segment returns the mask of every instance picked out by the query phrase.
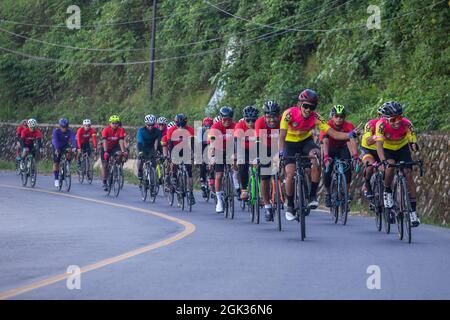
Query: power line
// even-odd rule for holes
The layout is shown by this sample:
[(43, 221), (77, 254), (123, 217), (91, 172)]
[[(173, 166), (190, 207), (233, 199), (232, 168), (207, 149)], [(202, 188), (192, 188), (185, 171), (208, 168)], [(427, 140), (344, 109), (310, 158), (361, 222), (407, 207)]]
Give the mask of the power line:
[[(238, 16), (225, 10), (224, 10), (216, 5), (213, 4), (206, 0), (203, 0), (205, 3), (219, 11), (234, 18), (254, 24), (263, 27), (275, 29), (279, 31), (283, 31), (310, 32), (324, 32), (354, 29), (353, 27), (349, 28), (324, 29), (308, 29), (286, 28), (282, 28), (274, 27), (273, 25), (263, 24)], [(444, 0), (434, 4), (427, 6), (430, 7), (434, 6), (443, 2), (445, 2), (445, 0)], [(421, 9), (424, 9), (428, 7), (425, 7)], [(390, 21), (388, 20), (390, 19), (386, 20), (384, 21)]]
[[(147, 64), (153, 62), (162, 62), (175, 60), (192, 57), (200, 56), (212, 53), (223, 51), (227, 49), (227, 47), (223, 47), (199, 52), (185, 55), (172, 57), (161, 59), (157, 59), (153, 61), (134, 61), (119, 63), (93, 62), (77, 61), (68, 61), (32, 55), (2, 47), (0, 47), (0, 50), (31, 59), (36, 60), (59, 63), (73, 65), (81, 65), (104, 66), (121, 66), (132, 65)], [(243, 47), (261, 40), (271, 38), (275, 36), (287, 33), (293, 31), (286, 29), (281, 33), (278, 31), (263, 35), (244, 41), (237, 45), (239, 47)], [(386, 19), (383, 21), (393, 21), (410, 15), (416, 12), (422, 11), (424, 9), (430, 8), (446, 1), (447, 0), (443, 0), (439, 2), (422, 8), (417, 10), (411, 11), (393, 18)], [(362, 24), (351, 27), (346, 27), (342, 28), (315, 30), (316, 31), (331, 31), (350, 30), (360, 28), (366, 28), (366, 24)]]
[[(25, 36), (13, 32), (0, 27), (0, 32), (4, 32), (16, 37), (24, 39), (29, 41), (46, 45), (68, 49), (77, 50), (87, 51), (102, 52), (143, 52), (148, 50), (148, 48), (129, 48), (125, 49), (103, 48), (99, 48), (79, 47), (54, 43)], [(225, 37), (217, 37), (219, 38), (214, 38), (200, 41), (182, 44), (178, 44), (171, 46), (164, 46), (161, 48), (172, 48), (188, 46), (192, 46), (198, 44), (209, 42), (213, 42), (219, 40), (221, 40)], [(320, 6), (312, 9), (301, 13), (297, 15), (288, 17), (276, 22), (272, 23), (272, 25), (279, 23), (286, 20), (305, 15), (305, 14), (323, 7), (324, 5)], [(236, 35), (241, 34), (247, 33), (264, 28), (265, 27), (258, 27), (249, 30), (236, 33)], [(341, 6), (355, 0), (350, 0), (339, 6)], [(331, 4), (336, 2), (339, 0), (336, 0), (326, 4)], [(161, 49), (160, 47), (155, 49)]]
[[(153, 18), (148, 18), (150, 19), (146, 19), (127, 21), (121, 21), (117, 22), (103, 23), (87, 25), (81, 25), (80, 28), (94, 28), (108, 26), (124, 25), (142, 23), (149, 22), (153, 20)], [(29, 26), (41, 28), (61, 28), (66, 29), (68, 25), (64, 24), (57, 25), (39, 24), (35, 24), (23, 22), (14, 21), (6, 19), (0, 19), (0, 23), (9, 24)], [(155, 20), (163, 20), (171, 18), (177, 16), (181, 15), (183, 13), (175, 13), (175, 14), (164, 16), (155, 17)], [(224, 4), (235, 0), (226, 0), (215, 4), (218, 5)], [(204, 8), (200, 8), (200, 10), (204, 10), (208, 8), (205, 7)]]

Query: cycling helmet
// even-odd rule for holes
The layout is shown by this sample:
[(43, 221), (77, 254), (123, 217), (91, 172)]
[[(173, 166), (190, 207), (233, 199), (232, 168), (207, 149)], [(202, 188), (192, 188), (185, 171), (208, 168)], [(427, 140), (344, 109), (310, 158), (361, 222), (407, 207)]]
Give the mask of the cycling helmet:
[(202, 122), (202, 126), (209, 127), (211, 127), (213, 124), (213, 119), (209, 117), (205, 117)]
[(171, 121), (173, 122), (168, 123), (167, 128), (169, 129), (174, 126), (176, 126), (175, 122)]
[(22, 119), (22, 124), (23, 126), (27, 126), (28, 124), (28, 119), (24, 119), (23, 121)]
[(300, 93), (298, 98), (300, 102), (305, 102), (315, 105), (319, 104), (318, 103), (318, 97), (317, 93), (313, 90), (309, 89), (306, 89)]
[(219, 116), (220, 114), (221, 118), (233, 118), (234, 114), (234, 113), (233, 109), (227, 106), (223, 106), (225, 107), (221, 107), (219, 111)]
[(266, 101), (263, 106), (263, 112), (266, 114), (274, 115), (278, 115), (280, 112), (280, 108), (277, 102), (276, 101), (268, 100), (270, 101)]
[(111, 117), (110, 115), (109, 122), (110, 123), (119, 123), (120, 121), (120, 117), (117, 115), (112, 115)]
[(91, 120), (90, 119), (87, 119), (83, 120), (83, 125), (86, 126), (90, 126), (91, 124)]
[(244, 108), (243, 112), (243, 116), (245, 120), (255, 120), (257, 119), (259, 114), (259, 110), (253, 106), (248, 106)]
[(174, 121), (177, 127), (184, 127), (187, 123), (187, 119), (186, 115), (182, 114), (177, 114), (174, 119)]
[(145, 124), (148, 125), (153, 125), (155, 124), (157, 120), (155, 116), (153, 115), (146, 115), (144, 119)]
[(69, 120), (65, 118), (61, 118), (59, 121), (59, 125), (64, 128), (67, 128), (69, 125)]
[(332, 117), (336, 115), (341, 115), (345, 117), (346, 115), (346, 111), (345, 106), (341, 105), (334, 105), (331, 110), (330, 115), (330, 117)]
[(384, 103), (380, 108), (379, 111), (383, 116), (387, 116), (388, 117), (400, 115), (403, 113), (403, 109), (401, 104), (397, 102), (393, 101), (392, 101)]
[(164, 117), (159, 117), (157, 121), (158, 124), (162, 124), (166, 125), (168, 124), (168, 120)]
[(221, 116), (219, 115), (220, 116), (216, 116), (213, 121), (213, 123), (216, 123), (221, 121)]
[(31, 128), (35, 128), (37, 125), (37, 121), (34, 119), (29, 119), (27, 122), (28, 127)]

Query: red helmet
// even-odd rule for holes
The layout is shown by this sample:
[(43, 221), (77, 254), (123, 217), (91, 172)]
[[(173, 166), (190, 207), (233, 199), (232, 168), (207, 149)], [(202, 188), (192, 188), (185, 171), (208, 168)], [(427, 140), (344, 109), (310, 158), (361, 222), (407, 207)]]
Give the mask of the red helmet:
[(202, 122), (202, 125), (205, 126), (209, 126), (209, 127), (213, 125), (213, 119), (209, 117), (205, 117)]
[(305, 102), (316, 105), (318, 104), (318, 97), (317, 93), (313, 90), (309, 89), (306, 89), (300, 93), (298, 98), (300, 102)]

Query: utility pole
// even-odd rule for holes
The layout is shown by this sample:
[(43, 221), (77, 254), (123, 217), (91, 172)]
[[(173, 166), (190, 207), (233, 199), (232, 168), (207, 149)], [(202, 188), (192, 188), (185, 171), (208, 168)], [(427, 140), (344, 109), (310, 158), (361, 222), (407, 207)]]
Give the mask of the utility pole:
[(149, 86), (149, 94), (151, 100), (153, 97), (153, 93), (154, 71), (155, 49), (156, 27), (156, 20), (157, 4), (157, 0), (153, 0), (152, 24), (151, 36), (150, 51), (150, 61), (151, 59), (150, 65)]

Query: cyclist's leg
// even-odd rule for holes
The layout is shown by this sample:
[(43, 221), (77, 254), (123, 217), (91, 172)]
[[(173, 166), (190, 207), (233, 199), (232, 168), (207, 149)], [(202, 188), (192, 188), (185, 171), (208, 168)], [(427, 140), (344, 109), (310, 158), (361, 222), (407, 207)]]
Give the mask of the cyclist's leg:
[[(286, 181), (285, 184), (287, 201), (286, 216), (287, 220), (291, 220), (295, 219), (294, 212), (294, 193), (295, 189), (294, 187), (295, 165), (295, 159), (291, 158), (290, 157), (294, 157), (296, 153), (301, 153), (301, 143), (291, 142), (285, 142), (285, 153), (286, 157), (289, 157), (284, 160), (285, 168), (285, 177)], [(290, 219), (292, 215), (293, 219)]]
[[(386, 208), (392, 208), (393, 206), (392, 184), (395, 172), (395, 168), (385, 168), (384, 179), (384, 204)], [(395, 164), (397, 160), (397, 158), (398, 152), (393, 150), (385, 149), (384, 148), (385, 157), (388, 163), (391, 164)]]
[(58, 150), (54, 148), (53, 149), (53, 171), (55, 183), (55, 187), (58, 187), (59, 185), (59, 166), (61, 159), (62, 154), (65, 150), (65, 148), (61, 148)]
[[(362, 190), (365, 197), (371, 197), (373, 194), (371, 187), (370, 181), (372, 176), (374, 172), (374, 168), (371, 166), (366, 166), (363, 175), (364, 173), (364, 181)], [(378, 154), (377, 156), (375, 150), (364, 149), (366, 148), (361, 147), (362, 161), (363, 164), (373, 165), (375, 162), (377, 158), (379, 162)]]
[(101, 163), (101, 174), (103, 182), (103, 188), (106, 189), (107, 187), (107, 179), (108, 165), (108, 161), (104, 159), (105, 151), (102, 146), (100, 149)]
[(215, 177), (215, 186), (217, 201), (216, 208), (216, 212), (219, 213), (224, 211), (223, 197), (222, 185), (222, 181), (224, 172), (225, 160), (225, 154), (224, 156), (216, 160), (222, 163), (217, 163), (214, 165)]
[(317, 145), (312, 138), (309, 138), (303, 142), (302, 149), (302, 155), (307, 156), (308, 154), (311, 158), (311, 188), (309, 198), (309, 206), (313, 209), (317, 208), (318, 204), (317, 197), (317, 192), (320, 181), (321, 173), (321, 169), (319, 164), (315, 156), (315, 155), (320, 156), (320, 149)]

